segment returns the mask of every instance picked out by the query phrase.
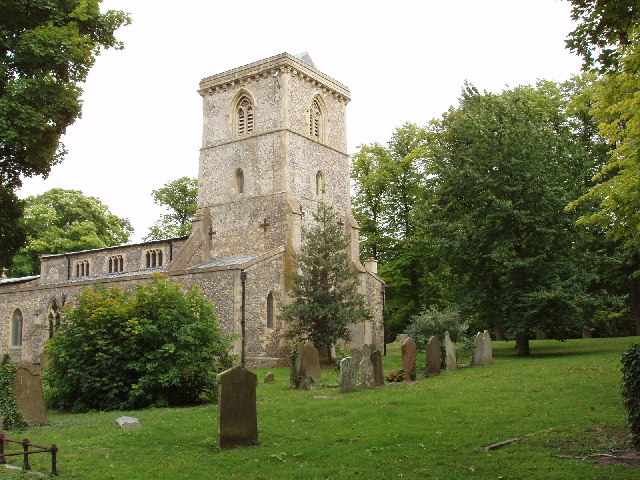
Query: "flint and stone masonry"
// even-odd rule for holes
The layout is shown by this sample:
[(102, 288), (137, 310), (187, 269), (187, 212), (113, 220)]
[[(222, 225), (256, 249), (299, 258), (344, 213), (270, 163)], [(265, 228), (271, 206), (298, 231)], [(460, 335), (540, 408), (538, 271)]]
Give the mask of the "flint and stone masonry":
[(40, 275), (0, 280), (0, 353), (9, 353), (14, 361), (37, 363), (44, 343), (59, 325), (61, 308), (84, 288), (100, 283), (108, 287), (120, 285), (125, 289), (150, 282), (154, 272), (161, 272), (187, 289), (197, 285), (207, 298), (215, 302), (222, 329), (237, 336), (233, 351), (251, 367), (285, 366), (285, 354), (290, 345), (282, 336), (288, 327), (277, 318), (281, 307), (288, 302), (289, 280), (284, 274), (295, 269), (293, 256), (303, 245), (302, 228), (312, 226), (312, 215), (321, 201), (335, 208), (349, 241), (348, 256), (373, 315), (373, 320), (351, 327), (352, 345), (373, 344), (383, 347), (383, 283), (376, 273), (375, 262), (360, 263), (358, 226), (352, 214), (349, 184), (349, 160), (346, 151), (346, 107), (350, 96), (348, 88), (316, 69), (308, 56), (300, 58), (285, 53), (203, 79), (198, 89), (203, 101), (203, 132), (199, 163), (197, 212), (193, 220), (191, 236), (80, 252), (42, 256)]

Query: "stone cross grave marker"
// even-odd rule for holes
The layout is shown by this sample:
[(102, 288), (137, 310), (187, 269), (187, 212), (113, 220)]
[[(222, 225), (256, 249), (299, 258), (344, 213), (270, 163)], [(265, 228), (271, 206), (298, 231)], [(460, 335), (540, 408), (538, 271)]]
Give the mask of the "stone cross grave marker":
[(380, 386), (384, 385), (384, 373), (382, 361), (382, 355), (380, 351), (373, 351), (370, 356), (371, 361), (373, 365), (374, 375), (374, 382), (376, 386)]
[(42, 385), (42, 371), (40, 367), (26, 363), (22, 363), (17, 367), (15, 379), (15, 384), (16, 406), (23, 416), (29, 424), (46, 423), (46, 410)]
[(416, 380), (416, 344), (414, 340), (409, 337), (404, 340), (401, 347), (402, 367), (405, 380)]
[(426, 362), (427, 366), (428, 376), (435, 376), (440, 375), (441, 371), (441, 343), (435, 336), (431, 336), (427, 344), (426, 349)]
[(363, 355), (360, 362), (360, 387), (363, 389), (368, 389), (375, 388), (374, 371), (373, 364), (368, 356)]
[(355, 358), (351, 357), (346, 357), (341, 360), (340, 365), (339, 388), (340, 393), (354, 392), (356, 390), (357, 376), (358, 364)]
[(446, 362), (446, 369), (449, 371), (457, 371), (457, 364), (456, 349), (455, 345), (451, 340), (448, 331), (445, 334), (445, 340)]
[(255, 445), (258, 439), (256, 399), (257, 375), (240, 366), (236, 366), (218, 375), (218, 444), (220, 448), (232, 448), (239, 445)]
[(474, 342), (474, 346), (472, 354), (472, 366), (477, 366), (482, 365), (484, 341), (483, 343), (483, 334), (480, 332), (478, 332), (475, 338)]

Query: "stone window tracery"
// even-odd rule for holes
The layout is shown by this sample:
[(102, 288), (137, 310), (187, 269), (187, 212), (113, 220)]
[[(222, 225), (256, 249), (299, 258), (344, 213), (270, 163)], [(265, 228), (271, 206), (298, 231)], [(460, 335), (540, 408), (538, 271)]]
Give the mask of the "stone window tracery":
[(89, 261), (87, 260), (82, 260), (77, 262), (76, 263), (76, 277), (82, 277), (89, 276)]
[(312, 102), (309, 111), (308, 123), (309, 129), (309, 136), (318, 140), (321, 140), (323, 135), (323, 113), (320, 102), (316, 97)]
[(153, 249), (146, 252), (146, 268), (154, 268), (159, 267), (163, 265), (163, 254), (161, 249)]
[(23, 316), (21, 309), (16, 309), (13, 314), (12, 319), (12, 330), (11, 345), (15, 347), (23, 345), (22, 344)]
[(244, 95), (238, 100), (236, 111), (236, 132), (238, 136), (247, 135), (253, 133), (254, 120), (253, 107), (251, 102), (248, 96)]
[(114, 255), (109, 257), (108, 264), (108, 273), (114, 273), (123, 272), (124, 268), (124, 263), (122, 255)]

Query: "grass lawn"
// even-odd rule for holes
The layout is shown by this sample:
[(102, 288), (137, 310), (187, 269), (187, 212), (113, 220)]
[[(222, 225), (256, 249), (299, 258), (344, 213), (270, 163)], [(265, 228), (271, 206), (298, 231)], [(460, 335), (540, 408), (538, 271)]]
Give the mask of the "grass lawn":
[[(78, 415), (49, 412), (49, 425), (7, 435), (14, 440), (26, 437), (40, 445), (57, 444), (60, 450), (58, 464), (61, 478), (130, 480), (135, 479), (340, 479), (527, 479), (586, 479), (621, 480), (640, 479), (640, 470), (620, 465), (597, 467), (592, 459), (563, 459), (556, 455), (580, 456), (625, 449), (626, 413), (621, 403), (619, 356), (630, 344), (640, 342), (640, 337), (558, 341), (533, 341), (531, 358), (517, 358), (513, 342), (494, 342), (494, 363), (488, 366), (468, 368), (411, 383), (340, 395), (334, 386), (309, 392), (288, 390), (288, 369), (273, 369), (275, 383), (262, 384), (266, 370), (258, 370), (258, 420), (260, 445), (224, 451), (216, 448), (217, 406), (209, 405), (187, 408), (148, 409), (134, 412), (101, 412)], [(138, 417), (143, 426), (134, 432), (119, 431), (114, 420), (123, 414)], [(399, 346), (393, 343), (384, 359), (386, 371), (400, 367)], [(50, 454), (32, 456), (33, 469), (44, 473), (50, 470)], [(522, 440), (488, 452), (482, 447), (516, 437)], [(29, 479), (33, 476), (0, 469), (0, 478)], [(327, 370), (323, 380), (329, 384), (337, 384), (337, 371)], [(14, 457), (9, 462), (20, 465), (20, 457)], [(318, 395), (338, 398), (313, 398)]]

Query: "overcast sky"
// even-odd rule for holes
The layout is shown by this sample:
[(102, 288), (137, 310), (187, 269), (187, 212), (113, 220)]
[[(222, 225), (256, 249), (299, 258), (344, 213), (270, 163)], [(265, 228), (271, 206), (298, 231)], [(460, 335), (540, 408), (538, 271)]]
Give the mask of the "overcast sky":
[(48, 179), (26, 179), (19, 196), (35, 195), (56, 187), (82, 190), (84, 194), (100, 198), (116, 215), (130, 219), (135, 229), (134, 240), (139, 241), (163, 210), (152, 203), (151, 191), (180, 176), (197, 177), (202, 118), (198, 83), (202, 78), (284, 52), (292, 54), (308, 51), (318, 69), (349, 87), (352, 99), (347, 109), (348, 152), (353, 154), (361, 144), (387, 141), (395, 128), (408, 121), (424, 125), (457, 103), (465, 79), (484, 91), (498, 92), (505, 88), (534, 83), (539, 78), (562, 81), (580, 72), (580, 59), (566, 51), (564, 40), (573, 27), (570, 17), (570, 4), (564, 0), (408, 0), (383, 1), (329, 0), (309, 2), (287, 0), (227, 2), (209, 0), (104, 0), (102, 8), (129, 11), (134, 22), (116, 33), (126, 49), (102, 52), (84, 84), (82, 118), (69, 128), (63, 140), (69, 153), (63, 163), (54, 167)]

